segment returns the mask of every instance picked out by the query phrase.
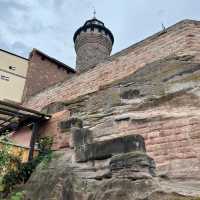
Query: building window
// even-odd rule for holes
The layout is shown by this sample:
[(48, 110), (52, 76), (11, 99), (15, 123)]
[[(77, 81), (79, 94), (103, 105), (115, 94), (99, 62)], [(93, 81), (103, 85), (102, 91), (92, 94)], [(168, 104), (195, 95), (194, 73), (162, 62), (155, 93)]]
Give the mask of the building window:
[(9, 77), (4, 75), (2, 75), (0, 76), (1, 80), (9, 81)]
[(16, 67), (12, 66), (9, 66), (9, 69), (14, 71), (15, 69), (16, 71)]

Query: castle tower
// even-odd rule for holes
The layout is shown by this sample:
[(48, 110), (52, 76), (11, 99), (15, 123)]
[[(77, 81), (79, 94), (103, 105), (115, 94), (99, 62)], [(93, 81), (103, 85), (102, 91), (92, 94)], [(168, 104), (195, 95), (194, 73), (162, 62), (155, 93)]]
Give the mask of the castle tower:
[(104, 26), (104, 23), (94, 17), (94, 18), (85, 22), (85, 24), (76, 31), (73, 38), (74, 40), (76, 55), (77, 53), (76, 60), (76, 67), (77, 71), (82, 72), (87, 70), (106, 59), (108, 57), (109, 57), (111, 52), (114, 41), (114, 39), (113, 35), (109, 29)]

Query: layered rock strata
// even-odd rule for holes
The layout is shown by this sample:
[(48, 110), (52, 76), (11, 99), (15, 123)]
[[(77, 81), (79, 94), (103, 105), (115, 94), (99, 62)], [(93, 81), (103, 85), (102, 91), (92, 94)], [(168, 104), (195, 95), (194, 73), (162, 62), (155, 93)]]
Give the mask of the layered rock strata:
[[(160, 178), (155, 176), (155, 161), (147, 155), (145, 149), (144, 141), (142, 137), (138, 135), (128, 136), (123, 138), (113, 139), (104, 142), (104, 146), (112, 144), (123, 148), (118, 148), (122, 151), (114, 151), (112, 145), (108, 147), (106, 152), (103, 151), (104, 156), (83, 157), (85, 159), (80, 161), (80, 152), (77, 152), (77, 146), (82, 145), (83, 140), (88, 141), (87, 145), (96, 144), (96, 143), (92, 141), (90, 134), (84, 134), (88, 131), (79, 127), (79, 138), (77, 139), (76, 130), (74, 133), (76, 136), (71, 150), (65, 151), (59, 151), (54, 153), (53, 157), (48, 166), (45, 167), (41, 164), (33, 174), (23, 190), (25, 190), (26, 196), (25, 200), (109, 200), (147, 200), (145, 199), (156, 200), (162, 199), (171, 200), (197, 200), (198, 195), (200, 195), (200, 191), (197, 187), (192, 185), (188, 188), (182, 183), (178, 188), (176, 183), (170, 183), (170, 180)], [(134, 145), (124, 151), (125, 145), (128, 141)], [(93, 152), (92, 148), (82, 153), (88, 155), (89, 151)], [(120, 144), (114, 142), (121, 140)], [(88, 136), (90, 140), (85, 140)], [(136, 143), (140, 144), (135, 146)]]

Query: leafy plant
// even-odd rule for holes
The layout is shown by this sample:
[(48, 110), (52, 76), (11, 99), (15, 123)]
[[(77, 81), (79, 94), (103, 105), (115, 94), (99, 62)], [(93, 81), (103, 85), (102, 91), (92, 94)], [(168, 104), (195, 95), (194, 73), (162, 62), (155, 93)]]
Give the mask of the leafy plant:
[(53, 138), (48, 136), (47, 137), (41, 138), (39, 141), (38, 146), (40, 150), (40, 153), (45, 154), (50, 152), (51, 151), (51, 147), (53, 143)]
[(18, 168), (18, 167), (21, 163), (20, 155), (18, 156), (16, 156), (11, 153), (11, 149), (9, 145), (4, 144), (0, 149), (0, 176), (3, 176), (6, 172), (11, 171), (14, 167)]
[(14, 194), (13, 194), (10, 199), (11, 200), (23, 200), (24, 198), (24, 192), (18, 192)]
[[(13, 187), (17, 184), (25, 183), (29, 178), (39, 163), (43, 162), (43, 167), (47, 166), (52, 157), (52, 152), (51, 147), (53, 143), (53, 139), (50, 137), (44, 137), (46, 138), (42, 138), (39, 142), (40, 151), (38, 156), (32, 160), (26, 163), (22, 163), (19, 157), (13, 156), (10, 152), (10, 148), (6, 147), (2, 148), (0, 154), (0, 169), (5, 169), (6, 167), (7, 172), (3, 177), (1, 181), (1, 184), (5, 193), (8, 193), (12, 191)], [(18, 198), (19, 194), (15, 199), (18, 200)], [(10, 163), (10, 168), (9, 166)]]
[(0, 177), (0, 193), (4, 191), (5, 189), (5, 185), (3, 183), (3, 177)]

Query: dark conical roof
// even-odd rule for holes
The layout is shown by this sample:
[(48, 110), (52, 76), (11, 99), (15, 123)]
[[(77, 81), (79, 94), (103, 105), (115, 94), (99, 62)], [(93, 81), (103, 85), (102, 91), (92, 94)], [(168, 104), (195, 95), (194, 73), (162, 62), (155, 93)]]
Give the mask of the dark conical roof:
[(95, 17), (91, 19), (86, 21), (84, 25), (84, 26), (91, 25), (95, 25), (93, 24), (99, 25), (103, 27), (104, 27), (104, 23), (96, 18)]
[(103, 29), (105, 33), (107, 36), (108, 34), (112, 42), (113, 45), (114, 41), (114, 38), (112, 32), (107, 28), (105, 26), (103, 22), (94, 17), (94, 18), (91, 19), (86, 21), (84, 25), (79, 28), (75, 33), (73, 39), (75, 44), (75, 42), (77, 37), (82, 31), (85, 32), (87, 32), (85, 31), (89, 28), (91, 28), (91, 31), (95, 29), (93, 28), (97, 28), (99, 31), (100, 33)]

